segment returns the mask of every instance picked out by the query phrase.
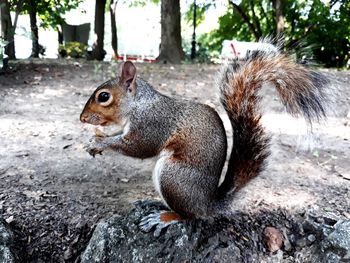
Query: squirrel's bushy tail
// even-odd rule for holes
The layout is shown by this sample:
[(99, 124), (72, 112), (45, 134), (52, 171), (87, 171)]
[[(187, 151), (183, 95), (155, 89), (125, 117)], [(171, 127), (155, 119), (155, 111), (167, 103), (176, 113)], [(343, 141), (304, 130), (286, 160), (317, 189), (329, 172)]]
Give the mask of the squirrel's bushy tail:
[(308, 122), (317, 121), (326, 116), (325, 102), (327, 97), (327, 91), (325, 87), (329, 82), (326, 77), (321, 74), (306, 68), (292, 61), (290, 57), (279, 52), (277, 47), (276, 50), (258, 50), (250, 53), (244, 61), (235, 61), (224, 68), (219, 82), (221, 93), (221, 100), (224, 107), (227, 112), (233, 128), (233, 147), (226, 176), (218, 191), (220, 195), (224, 195), (233, 190), (241, 188), (249, 181), (260, 173), (264, 166), (265, 161), (269, 153), (268, 147), (269, 143), (269, 137), (265, 135), (264, 130), (260, 123), (261, 114), (258, 109), (260, 97), (258, 93), (263, 83), (271, 83), (275, 86), (280, 99), (290, 114), (294, 116), (304, 116)]

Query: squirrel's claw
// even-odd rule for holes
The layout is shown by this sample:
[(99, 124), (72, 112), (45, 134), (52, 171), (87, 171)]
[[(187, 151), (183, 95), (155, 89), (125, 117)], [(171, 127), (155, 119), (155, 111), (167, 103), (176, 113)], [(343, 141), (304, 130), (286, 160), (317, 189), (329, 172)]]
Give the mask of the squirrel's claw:
[(163, 229), (166, 229), (168, 226), (179, 222), (180, 221), (176, 219), (168, 220), (170, 221), (165, 221), (161, 219), (161, 215), (164, 213), (170, 213), (168, 211), (164, 211), (160, 212), (156, 212), (142, 218), (140, 224), (139, 222), (139, 226), (143, 232), (149, 232), (155, 227), (153, 235), (156, 237), (159, 237)]
[(96, 138), (91, 138), (89, 144), (84, 147), (87, 152), (93, 157), (94, 157), (98, 154), (102, 155), (102, 153), (106, 148), (105, 144), (100, 142), (101, 141), (97, 141)]
[(102, 149), (94, 148), (87, 147), (86, 150), (91, 156), (95, 158), (96, 154), (98, 154), (102, 155), (103, 150)]

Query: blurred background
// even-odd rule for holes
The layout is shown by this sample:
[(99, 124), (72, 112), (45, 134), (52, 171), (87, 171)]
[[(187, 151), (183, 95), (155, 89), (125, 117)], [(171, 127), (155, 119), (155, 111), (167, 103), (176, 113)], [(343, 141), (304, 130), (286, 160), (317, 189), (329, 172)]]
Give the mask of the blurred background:
[(115, 0), (0, 0), (1, 26), (0, 59), (22, 59), (30, 57), (51, 58), (65, 57), (104, 60), (118, 59), (123, 60), (127, 59), (152, 62), (157, 60), (162, 62), (179, 63), (183, 61), (210, 62), (218, 62), (222, 59), (242, 56), (253, 47), (249, 42), (256, 42), (263, 37), (284, 36), (286, 48), (295, 50), (297, 54), (302, 45), (304, 53), (300, 57), (306, 55), (324, 66), (341, 68), (349, 66), (350, 38), (350, 1), (346, 0), (240, 0), (225, 1), (193, 0), (139, 0), (135, 1)]

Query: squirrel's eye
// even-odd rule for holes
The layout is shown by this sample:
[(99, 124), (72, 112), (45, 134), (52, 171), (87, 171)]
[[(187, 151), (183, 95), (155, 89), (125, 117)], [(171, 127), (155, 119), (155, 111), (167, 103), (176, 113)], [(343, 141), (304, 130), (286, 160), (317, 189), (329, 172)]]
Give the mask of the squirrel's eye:
[(110, 94), (106, 92), (101, 92), (98, 96), (98, 101), (102, 103), (105, 102), (107, 102), (109, 100), (110, 96)]

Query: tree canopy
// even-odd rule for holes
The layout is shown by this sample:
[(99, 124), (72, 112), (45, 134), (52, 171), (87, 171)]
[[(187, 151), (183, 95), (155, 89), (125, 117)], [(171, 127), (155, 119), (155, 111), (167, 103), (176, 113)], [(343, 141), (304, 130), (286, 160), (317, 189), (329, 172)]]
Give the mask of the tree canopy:
[(278, 11), (282, 14), (284, 22), (283, 27), (283, 34), (285, 38), (287, 47), (293, 47), (296, 43), (300, 43), (305, 46), (310, 46), (314, 57), (317, 61), (327, 66), (343, 66), (349, 58), (350, 53), (350, 1), (346, 0), (334, 0), (330, 1), (312, 0), (280, 0), (280, 10), (277, 9), (276, 0), (243, 0), (238, 4), (234, 1), (228, 1), (227, 10), (225, 14), (219, 18), (219, 27), (211, 32), (201, 36), (199, 41), (211, 51), (218, 51), (221, 47), (222, 41), (226, 39), (234, 39), (244, 41), (256, 41), (260, 38), (266, 36), (276, 36), (277, 31), (276, 14)]

